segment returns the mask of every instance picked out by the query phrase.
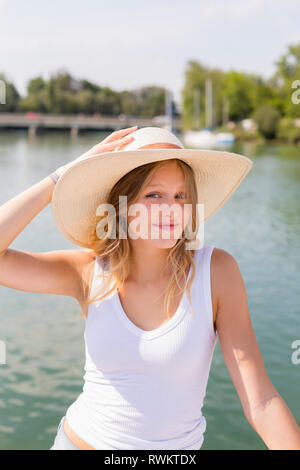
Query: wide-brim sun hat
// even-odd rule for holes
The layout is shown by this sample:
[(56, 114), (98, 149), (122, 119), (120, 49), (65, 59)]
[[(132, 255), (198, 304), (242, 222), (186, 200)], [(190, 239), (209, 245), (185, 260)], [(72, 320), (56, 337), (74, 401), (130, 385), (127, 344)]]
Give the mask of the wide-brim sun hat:
[[(96, 214), (97, 207), (101, 204), (106, 202), (110, 191), (120, 178), (135, 168), (148, 163), (176, 158), (182, 160), (191, 166), (194, 171), (198, 194), (198, 204), (204, 204), (203, 218), (199, 221), (200, 224), (212, 216), (231, 196), (251, 169), (253, 162), (247, 157), (238, 154), (220, 150), (196, 149), (186, 149), (176, 135), (165, 129), (157, 127), (144, 127), (129, 134), (135, 139), (122, 149), (90, 156), (78, 161), (64, 172), (57, 182), (52, 197), (52, 212), (57, 227), (62, 234), (73, 243), (84, 248), (91, 248), (95, 238), (95, 229), (100, 218)], [(157, 143), (168, 143), (176, 145), (181, 148), (162, 148), (140, 149), (140, 147)]]

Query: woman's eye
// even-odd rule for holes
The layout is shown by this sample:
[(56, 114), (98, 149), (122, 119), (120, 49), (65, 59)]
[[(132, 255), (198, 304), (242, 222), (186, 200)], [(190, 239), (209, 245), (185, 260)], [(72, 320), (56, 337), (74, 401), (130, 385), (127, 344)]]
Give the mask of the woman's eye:
[[(145, 196), (148, 198), (151, 197), (158, 195), (156, 196), (160, 196), (160, 194), (158, 193), (151, 193)], [(186, 194), (184, 193), (178, 193), (180, 194), (176, 195), (176, 197), (179, 196), (179, 198), (183, 199), (186, 198)]]

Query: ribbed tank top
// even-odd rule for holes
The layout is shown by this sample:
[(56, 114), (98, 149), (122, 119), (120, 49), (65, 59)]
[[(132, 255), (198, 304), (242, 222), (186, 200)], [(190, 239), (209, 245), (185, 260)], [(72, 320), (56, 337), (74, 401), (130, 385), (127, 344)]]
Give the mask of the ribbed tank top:
[[(117, 289), (109, 297), (90, 304), (84, 332), (86, 358), (83, 391), (67, 410), (66, 414), (69, 424), (76, 434), (97, 450), (106, 449), (122, 450), (126, 449), (185, 450), (200, 449), (204, 439), (203, 435), (206, 429), (206, 420), (201, 411), (205, 395), (210, 368), (217, 337), (214, 331), (210, 274), (210, 261), (214, 246), (204, 244), (201, 249), (195, 251), (194, 255), (196, 274), (191, 287), (191, 298), (194, 310), (194, 317), (191, 312), (186, 290), (174, 316), (160, 327), (150, 331), (145, 331), (136, 326), (124, 312)], [(100, 258), (96, 257), (92, 288), (92, 295), (103, 280), (97, 276), (103, 268)]]

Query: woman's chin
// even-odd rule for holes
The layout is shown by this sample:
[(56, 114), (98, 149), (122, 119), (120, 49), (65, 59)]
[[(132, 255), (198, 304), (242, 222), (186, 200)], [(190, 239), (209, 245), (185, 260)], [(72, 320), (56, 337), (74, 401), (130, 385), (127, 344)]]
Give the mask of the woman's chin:
[(170, 248), (171, 248), (177, 243), (178, 239), (170, 238), (168, 239), (161, 239), (149, 240), (149, 243), (159, 248), (165, 249)]

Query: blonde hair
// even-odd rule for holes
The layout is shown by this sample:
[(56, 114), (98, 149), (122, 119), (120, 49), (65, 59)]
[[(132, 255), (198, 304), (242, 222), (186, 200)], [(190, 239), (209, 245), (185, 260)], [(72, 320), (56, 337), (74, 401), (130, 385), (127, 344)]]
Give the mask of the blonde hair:
[[(106, 298), (116, 289), (117, 289), (124, 283), (128, 276), (130, 271), (130, 259), (131, 249), (128, 237), (124, 238), (119, 238), (119, 218), (122, 223), (122, 216), (119, 205), (119, 195), (127, 196), (127, 201), (128, 207), (138, 199), (140, 194), (148, 183), (156, 169), (168, 163), (173, 162), (182, 170), (188, 199), (192, 207), (191, 225), (193, 234), (199, 228), (195, 226), (197, 221), (195, 210), (197, 201), (197, 187), (195, 181), (193, 168), (182, 160), (174, 158), (174, 159), (148, 163), (140, 166), (132, 170), (122, 177), (112, 188), (107, 199), (106, 203), (113, 205), (115, 212), (115, 222), (116, 238), (110, 238), (100, 239), (97, 235), (95, 225), (94, 238), (90, 248), (92, 252), (101, 259), (103, 268), (97, 278), (107, 279), (101, 286), (99, 290), (92, 296), (90, 289), (87, 303), (87, 307), (92, 303)], [(168, 316), (171, 301), (179, 284), (179, 280), (183, 275), (192, 314), (194, 314), (191, 300), (190, 289), (195, 276), (194, 250), (185, 250), (185, 244), (187, 241), (192, 242), (196, 238), (191, 238), (187, 239), (184, 232), (174, 246), (170, 249), (167, 257), (166, 268), (172, 273), (165, 292), (164, 309)], [(186, 285), (187, 277), (186, 273), (192, 265), (192, 272), (188, 283)], [(99, 216), (99, 221), (105, 217), (107, 216)]]

